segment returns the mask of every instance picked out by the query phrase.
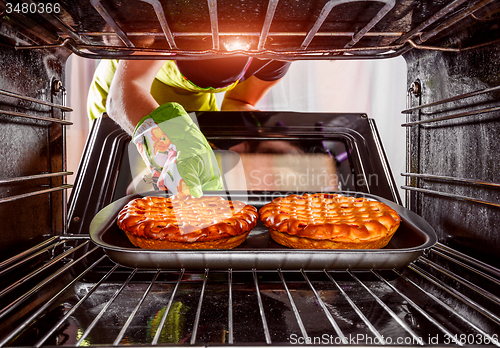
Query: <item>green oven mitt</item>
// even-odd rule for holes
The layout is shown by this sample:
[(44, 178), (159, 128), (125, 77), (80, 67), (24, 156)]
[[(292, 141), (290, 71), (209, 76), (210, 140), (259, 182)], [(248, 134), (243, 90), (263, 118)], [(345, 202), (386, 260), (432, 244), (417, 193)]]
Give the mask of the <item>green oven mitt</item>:
[(158, 180), (157, 184), (160, 189), (168, 189), (174, 194), (184, 193), (199, 198), (205, 190), (223, 190), (222, 178), (213, 151), (202, 133), (181, 105), (174, 103), (166, 103), (155, 109), (152, 113), (141, 120), (136, 127), (133, 134), (133, 140), (142, 158), (154, 177)]

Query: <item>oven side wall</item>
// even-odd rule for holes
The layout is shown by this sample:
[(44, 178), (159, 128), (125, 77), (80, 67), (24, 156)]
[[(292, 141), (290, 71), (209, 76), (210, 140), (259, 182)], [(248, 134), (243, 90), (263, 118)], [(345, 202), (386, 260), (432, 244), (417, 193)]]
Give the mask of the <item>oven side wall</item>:
[[(65, 186), (65, 177), (60, 175), (65, 171), (65, 125), (52, 119), (60, 120), (64, 117), (63, 112), (57, 108), (28, 100), (24, 97), (34, 98), (39, 101), (63, 105), (63, 92), (53, 92), (53, 85), (59, 81), (64, 81), (64, 63), (68, 55), (64, 51), (32, 50), (16, 50), (4, 44), (0, 52), (0, 90), (5, 93), (0, 93), (0, 217), (1, 224), (0, 249), (3, 259), (36, 242), (45, 235), (61, 234), (64, 230), (65, 190), (60, 188)], [(52, 191), (49, 193), (36, 193), (39, 191)], [(32, 115), (43, 120), (30, 118)], [(52, 177), (49, 173), (59, 173)], [(32, 176), (45, 175), (41, 178)]]
[[(500, 235), (497, 230), (500, 225), (500, 195), (499, 180), (500, 166), (498, 134), (500, 134), (500, 92), (497, 90), (412, 111), (407, 118), (409, 122), (422, 121), (442, 117), (449, 119), (408, 126), (408, 173), (450, 177), (446, 178), (407, 176), (409, 207), (426, 219), (435, 229), (441, 242), (483, 259), (494, 260), (500, 251)], [(493, 88), (500, 85), (500, 45), (495, 45), (458, 53), (413, 50), (405, 56), (408, 67), (408, 88), (415, 82), (419, 82), (422, 91), (418, 96), (409, 91), (409, 107), (414, 107), (477, 91)]]

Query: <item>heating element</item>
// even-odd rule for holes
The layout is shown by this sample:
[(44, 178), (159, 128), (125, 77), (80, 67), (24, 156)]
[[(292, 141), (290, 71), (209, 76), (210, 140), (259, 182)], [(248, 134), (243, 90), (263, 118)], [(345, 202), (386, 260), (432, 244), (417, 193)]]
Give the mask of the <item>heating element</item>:
[[(0, 317), (1, 321), (0, 346), (40, 346), (49, 345), (87, 346), (158, 345), (164, 344), (221, 346), (229, 344), (271, 345), (275, 346), (308, 343), (334, 345), (364, 345), (379, 344), (409, 346), (500, 345), (498, 334), (500, 326), (498, 290), (500, 286), (500, 270), (439, 244), (406, 268), (389, 271), (307, 271), (255, 270), (241, 271), (208, 269), (198, 272), (180, 270), (141, 270), (124, 268), (110, 263), (99, 248), (92, 248), (79, 258), (73, 258), (74, 252), (89, 243), (88, 236), (69, 236), (52, 238), (1, 264), (2, 283)], [(77, 270), (84, 257), (96, 258), (91, 265)], [(37, 298), (37, 292), (49, 288), (46, 298)], [(68, 247), (74, 237), (80, 241), (77, 247)], [(40, 264), (21, 273), (29, 264)]]
[[(472, 1), (462, 0), (451, 1), (445, 7), (439, 2), (400, 1), (392, 0), (339, 0), (300, 2), (283, 0), (234, 2), (211, 0), (198, 0), (185, 4), (174, 1), (144, 0), (132, 3), (112, 1), (90, 0), (84, 7), (61, 6), (42, 13), (23, 12), (30, 37), (39, 37), (17, 45), (17, 49), (67, 48), (79, 56), (90, 58), (116, 58), (139, 59), (175, 56), (175, 59), (214, 58), (226, 55), (249, 55), (262, 58), (289, 59), (376, 59), (400, 56), (413, 49), (461, 53), (498, 42), (493, 34), (478, 33), (475, 44), (446, 43), (437, 42), (452, 31), (456, 32), (469, 25), (472, 17), (476, 23), (488, 19), (499, 7), (495, 0)], [(49, 32), (31, 30), (31, 21), (42, 24)], [(20, 13), (12, 10), (8, 13), (14, 18), (18, 18)], [(240, 14), (241, 20), (236, 20), (235, 13)], [(35, 5), (34, 1), (28, 0), (26, 4)]]

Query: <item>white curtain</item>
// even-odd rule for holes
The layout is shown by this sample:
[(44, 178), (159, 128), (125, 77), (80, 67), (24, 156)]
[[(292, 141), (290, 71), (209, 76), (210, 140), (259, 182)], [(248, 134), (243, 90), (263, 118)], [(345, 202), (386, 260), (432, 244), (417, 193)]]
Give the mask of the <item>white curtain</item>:
[[(404, 184), (404, 178), (399, 174), (405, 171), (405, 131), (400, 125), (405, 121), (401, 112), (405, 107), (406, 89), (406, 64), (402, 57), (383, 60), (337, 61), (297, 61), (292, 64), (288, 73), (257, 106), (260, 110), (281, 111), (342, 112), (365, 113), (375, 120), (378, 129), (398, 187)], [(75, 124), (68, 129), (68, 169), (76, 172), (80, 156), (88, 130), (88, 122), (86, 110), (87, 93), (97, 61), (71, 56), (68, 63), (68, 103), (74, 110), (69, 117)], [(404, 198), (404, 193), (401, 189), (399, 194)], [(223, 96), (218, 96), (219, 101)]]
[[(346, 112), (365, 113), (375, 121), (398, 188), (405, 183), (401, 173), (405, 172), (406, 142), (405, 129), (400, 126), (405, 120), (401, 111), (405, 109), (407, 84), (406, 79), (406, 63), (402, 57), (383, 60), (376, 60), (297, 61), (292, 64), (288, 73), (257, 106), (260, 110), (327, 112)], [(404, 191), (399, 189), (400, 195), (404, 202)]]

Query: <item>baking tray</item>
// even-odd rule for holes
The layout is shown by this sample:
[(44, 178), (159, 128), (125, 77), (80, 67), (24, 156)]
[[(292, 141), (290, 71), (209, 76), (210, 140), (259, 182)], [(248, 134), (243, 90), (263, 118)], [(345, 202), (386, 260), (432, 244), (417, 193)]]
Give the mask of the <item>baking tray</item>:
[[(102, 247), (110, 259), (117, 263), (127, 267), (143, 269), (176, 269), (183, 268), (187, 270), (218, 269), (248, 270), (253, 269), (302, 269), (306, 270), (341, 269), (361, 270), (402, 268), (416, 259), (427, 249), (433, 246), (438, 240), (432, 227), (420, 216), (393, 202), (371, 194), (346, 191), (330, 192), (349, 196), (366, 198), (381, 201), (397, 211), (402, 219), (400, 226), (387, 246), (382, 249), (359, 250), (349, 249), (334, 250), (316, 249), (292, 249), (279, 245), (271, 239), (267, 229), (260, 221), (250, 233), (246, 241), (235, 249), (189, 250), (163, 250), (141, 249), (132, 245), (124, 233), (117, 226), (116, 219), (120, 210), (132, 199), (148, 196), (169, 196), (163, 192), (154, 191), (126, 196), (112, 203), (103, 209), (95, 216), (90, 225), (90, 237), (98, 245)], [(231, 193), (229, 199), (242, 201), (254, 206), (258, 209), (275, 198), (289, 193), (271, 192), (248, 193), (244, 192)], [(205, 194), (224, 196), (220, 191)]]

